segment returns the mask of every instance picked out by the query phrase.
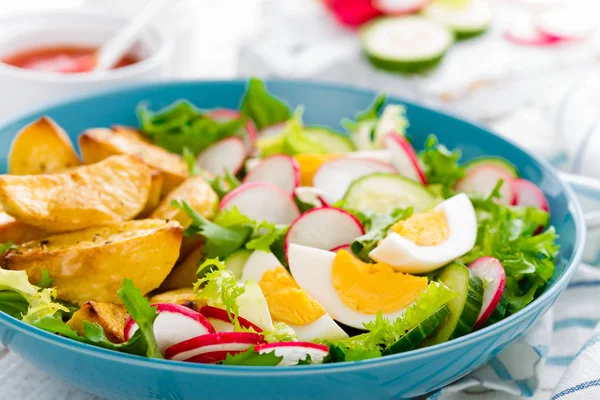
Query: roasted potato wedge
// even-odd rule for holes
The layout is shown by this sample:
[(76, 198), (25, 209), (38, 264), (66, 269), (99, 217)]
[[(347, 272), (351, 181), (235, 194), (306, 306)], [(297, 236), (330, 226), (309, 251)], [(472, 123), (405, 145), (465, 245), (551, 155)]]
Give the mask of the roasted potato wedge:
[(180, 185), (172, 191), (162, 200), (160, 204), (151, 215), (152, 218), (175, 220), (179, 222), (185, 229), (190, 225), (191, 220), (185, 212), (177, 208), (171, 206), (172, 200), (184, 200), (199, 214), (208, 219), (212, 219), (216, 213), (219, 202), (219, 197), (208, 183), (201, 176), (195, 176), (187, 179)]
[(82, 305), (78, 311), (76, 311), (68, 322), (69, 326), (81, 335), (84, 335), (84, 327), (86, 321), (93, 324), (96, 323), (102, 327), (106, 335), (107, 339), (114, 343), (121, 343), (126, 341), (124, 333), (126, 319), (127, 321), (128, 314), (124, 307), (111, 303), (88, 301)]
[(49, 233), (41, 229), (16, 220), (4, 212), (0, 212), (0, 244), (10, 242), (14, 244), (19, 244), (49, 236)]
[(201, 299), (197, 298), (197, 293), (193, 291), (191, 287), (187, 287), (189, 288), (184, 288), (165, 292), (157, 295), (152, 296), (149, 300), (151, 304), (166, 303), (173, 303), (183, 305), (194, 310), (198, 311), (202, 306), (207, 305), (206, 299)]
[(28, 125), (20, 131), (13, 141), (8, 157), (8, 173), (14, 175), (34, 175), (57, 172), (77, 166), (81, 163), (66, 133), (54, 121), (47, 117), (42, 118)]
[(175, 266), (169, 275), (161, 285), (161, 289), (166, 290), (171, 290), (191, 287), (198, 280), (197, 271), (203, 256), (203, 246), (201, 245), (190, 252), (188, 256)]
[(147, 143), (151, 143), (148, 137), (146, 136), (137, 129), (133, 127), (118, 125), (112, 127), (113, 133), (127, 137), (134, 140), (138, 140), (143, 141)]
[(97, 164), (78, 168), (66, 173), (22, 176), (0, 175), (0, 200), (6, 212), (17, 220), (50, 232), (61, 232), (72, 231), (131, 219), (142, 211), (148, 200), (151, 184), (152, 169), (131, 155), (111, 157)]
[(142, 139), (136, 139), (133, 134), (116, 134), (108, 129), (97, 128), (85, 131), (79, 138), (79, 143), (83, 158), (87, 164), (94, 163), (116, 154), (129, 154), (133, 155), (155, 169), (159, 170), (164, 176), (164, 181), (162, 195), (164, 196), (184, 181), (189, 175), (186, 163), (181, 156), (170, 152), (162, 148), (146, 142)]
[(41, 279), (41, 269), (47, 270), (57, 289), (59, 298), (79, 304), (89, 301), (98, 301), (120, 303), (117, 292), (125, 278), (130, 278), (143, 295), (158, 288), (170, 272), (178, 258), (183, 232), (182, 227), (176, 221), (166, 222), (162, 220), (147, 219), (124, 222), (46, 237), (42, 240), (27, 242), (8, 252), (1, 259), (4, 268), (12, 270), (25, 270), (33, 283)]
[(142, 211), (137, 217), (140, 218), (146, 218), (157, 208), (161, 201), (162, 191), (164, 180), (163, 174), (158, 171), (154, 170), (152, 174), (151, 180), (151, 184), (148, 198), (147, 202)]

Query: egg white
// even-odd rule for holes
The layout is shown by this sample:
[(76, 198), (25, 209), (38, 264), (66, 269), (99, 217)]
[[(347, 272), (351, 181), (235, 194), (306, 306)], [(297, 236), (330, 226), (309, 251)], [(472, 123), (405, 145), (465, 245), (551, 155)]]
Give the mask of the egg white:
[[(314, 322), (304, 325), (298, 325), (288, 324), (295, 332), (299, 341), (311, 341), (315, 339), (326, 339), (331, 340), (347, 338), (348, 336), (335, 322), (327, 313)], [(271, 252), (258, 251), (254, 251), (247, 260), (242, 273), (242, 280), (249, 281), (259, 282), (265, 272), (269, 271), (281, 266), (279, 261)]]
[(405, 238), (394, 232), (390, 234), (374, 249), (369, 253), (369, 257), (375, 261), (388, 264), (401, 272), (416, 274), (429, 273), (467, 253), (474, 247), (477, 235), (477, 222), (474, 207), (466, 194), (461, 193), (439, 204), (435, 209), (442, 209), (446, 217), (449, 230), (448, 238), (441, 243), (429, 246), (421, 246)]
[[(306, 291), (322, 304), (332, 318), (346, 325), (360, 329), (364, 329), (364, 324), (376, 320), (376, 314), (361, 313), (350, 308), (342, 301), (333, 285), (332, 270), (336, 253), (309, 247), (291, 244), (288, 251), (288, 259), (292, 275), (300, 287)], [(383, 317), (393, 320), (403, 315), (406, 308), (394, 312), (383, 313)]]

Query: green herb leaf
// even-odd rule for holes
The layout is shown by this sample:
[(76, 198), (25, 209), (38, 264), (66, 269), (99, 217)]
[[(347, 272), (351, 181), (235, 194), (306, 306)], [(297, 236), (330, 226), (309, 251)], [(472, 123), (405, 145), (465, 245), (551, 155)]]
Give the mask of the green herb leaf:
[(119, 297), (125, 306), (129, 314), (137, 324), (139, 328), (138, 330), (143, 338), (143, 340), (147, 346), (147, 351), (146, 355), (150, 358), (163, 358), (159, 350), (154, 333), (153, 328), (154, 321), (158, 315), (155, 308), (151, 306), (147, 299), (141, 295), (140, 291), (133, 284), (132, 280), (125, 279), (121, 287), (117, 292)]
[(374, 100), (370, 106), (365, 110), (361, 112), (356, 115), (354, 120), (344, 120), (343, 124), (349, 132), (354, 132), (359, 129), (360, 124), (366, 121), (370, 121), (377, 120), (382, 109), (387, 99), (387, 95), (379, 94)]
[(10, 242), (6, 242), (8, 243), (0, 244), (0, 256), (1, 256), (5, 253), (10, 250), (16, 249), (19, 247)]
[(267, 90), (264, 83), (259, 79), (253, 77), (249, 79), (246, 91), (241, 104), (241, 110), (243, 114), (253, 120), (258, 130), (262, 129), (280, 122), (287, 121), (291, 115), (290, 108), (281, 100), (270, 94)]
[(283, 358), (283, 357), (276, 356), (274, 352), (270, 352), (262, 354), (260, 354), (255, 350), (254, 345), (244, 352), (233, 355), (229, 354), (227, 355), (225, 360), (221, 363), (224, 365), (233, 365), (256, 366), (275, 366), (279, 364)]
[(39, 281), (37, 282), (36, 286), (43, 289), (52, 287), (52, 285), (54, 281), (54, 279), (50, 278), (49, 274), (47, 270), (42, 268), (41, 271), (41, 277)]
[(464, 168), (460, 166), (458, 162), (461, 158), (461, 154), (459, 150), (450, 151), (443, 145), (439, 144), (436, 135), (431, 135), (426, 139), (425, 148), (419, 155), (426, 176), (430, 185), (439, 185), (442, 194), (444, 198), (450, 198), (454, 193), (453, 188), (458, 180), (464, 177), (465, 173)]

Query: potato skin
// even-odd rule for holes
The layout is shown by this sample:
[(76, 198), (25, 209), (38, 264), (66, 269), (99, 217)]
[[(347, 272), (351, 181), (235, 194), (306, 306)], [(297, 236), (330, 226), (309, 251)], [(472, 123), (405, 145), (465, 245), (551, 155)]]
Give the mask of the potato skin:
[(33, 283), (40, 279), (42, 269), (46, 269), (51, 277), (58, 292), (58, 298), (81, 305), (87, 301), (100, 301), (121, 304), (117, 292), (125, 278), (131, 279), (136, 287), (145, 294), (159, 287), (174, 266), (179, 254), (183, 231), (178, 222), (147, 219), (125, 222), (47, 237), (42, 240), (27, 242), (8, 252), (1, 258), (4, 268), (12, 270), (25, 270)]
[(152, 296), (149, 300), (151, 304), (166, 303), (173, 303), (182, 305), (197, 311), (203, 306), (207, 305), (206, 299), (197, 297), (197, 293), (190, 287), (168, 291)]
[(17, 134), (12, 143), (8, 158), (8, 173), (14, 175), (33, 175), (57, 172), (82, 165), (66, 133), (51, 118), (43, 117), (28, 125)]
[(38, 239), (51, 235), (49, 233), (41, 229), (16, 220), (4, 212), (0, 212), (0, 243), (12, 242), (14, 244), (19, 244)]
[(7, 175), (0, 175), (0, 200), (6, 212), (17, 220), (50, 232), (67, 232), (131, 219), (141, 212), (148, 200), (151, 183), (152, 169), (134, 157), (125, 155), (111, 157), (97, 164), (77, 168), (66, 173), (21, 176)]
[(145, 218), (149, 217), (152, 212), (157, 208), (160, 203), (162, 194), (162, 190), (164, 181), (164, 175), (159, 172), (160, 171), (153, 170), (151, 178), (151, 184), (148, 199), (144, 208), (137, 218)]
[(155, 169), (160, 171), (164, 176), (164, 181), (162, 193), (163, 196), (172, 190), (184, 181), (189, 175), (186, 163), (181, 156), (170, 152), (158, 146), (149, 143), (141, 138), (135, 138), (134, 134), (130, 132), (125, 134), (115, 134), (112, 130), (100, 128), (87, 130), (79, 138), (79, 144), (83, 158), (86, 164), (96, 163), (112, 155), (121, 154), (129, 154), (133, 155)]
[(124, 333), (125, 325), (128, 315), (126, 309), (122, 306), (111, 303), (88, 301), (81, 306), (79, 310), (74, 313), (67, 324), (81, 335), (84, 335), (84, 329), (86, 321), (93, 324), (96, 323), (102, 327), (108, 340), (114, 343), (121, 343), (126, 341)]
[(183, 200), (187, 202), (194, 211), (208, 219), (212, 219), (215, 215), (217, 211), (219, 202), (219, 197), (209, 184), (201, 176), (195, 176), (187, 179), (165, 197), (151, 215), (152, 218), (175, 220), (179, 222), (185, 229), (191, 224), (191, 220), (184, 211), (171, 206), (172, 201), (177, 200)]
[(198, 280), (197, 271), (200, 263), (203, 257), (203, 245), (200, 245), (193, 250), (180, 262), (175, 266), (169, 275), (161, 285), (161, 290), (172, 290), (192, 287), (194, 283)]

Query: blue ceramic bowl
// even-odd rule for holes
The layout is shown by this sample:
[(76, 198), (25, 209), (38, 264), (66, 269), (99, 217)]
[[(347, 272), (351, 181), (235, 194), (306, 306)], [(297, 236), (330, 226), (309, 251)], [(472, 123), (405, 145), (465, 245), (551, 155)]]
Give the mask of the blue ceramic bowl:
[[(584, 240), (584, 225), (581, 210), (570, 188), (563, 184), (551, 166), (518, 147), (480, 127), (453, 117), (392, 97), (389, 102), (405, 104), (410, 124), (409, 133), (417, 148), (421, 148), (427, 135), (435, 132), (441, 142), (451, 148), (461, 148), (465, 161), (480, 156), (501, 156), (513, 162), (525, 177), (540, 186), (548, 198), (552, 212), (552, 222), (560, 236), (560, 254), (554, 277), (545, 292), (525, 309), (494, 325), (447, 343), (392, 356), (358, 362), (287, 368), (217, 366), (148, 359), (109, 351), (79, 343), (36, 329), (0, 312), (0, 341), (32, 364), (86, 391), (111, 399), (296, 399), (323, 398), (364, 399), (394, 399), (418, 396), (435, 390), (454, 381), (479, 367), (521, 335), (549, 309), (566, 286), (580, 262)], [(134, 109), (140, 101), (149, 101), (153, 108), (165, 106), (178, 99), (186, 98), (201, 108), (225, 107), (236, 109), (245, 87), (245, 80), (218, 82), (185, 82), (150, 84), (80, 99), (44, 109), (17, 120), (0, 129), (0, 165), (4, 167), (11, 140), (23, 126), (44, 115), (52, 117), (68, 132), (74, 142), (82, 131), (91, 127), (108, 127), (114, 124), (136, 125)], [(301, 82), (271, 81), (267, 85), (273, 93), (288, 101), (291, 106), (305, 105), (305, 123), (339, 128), (340, 120), (366, 108), (374, 98), (374, 92), (346, 87)]]

